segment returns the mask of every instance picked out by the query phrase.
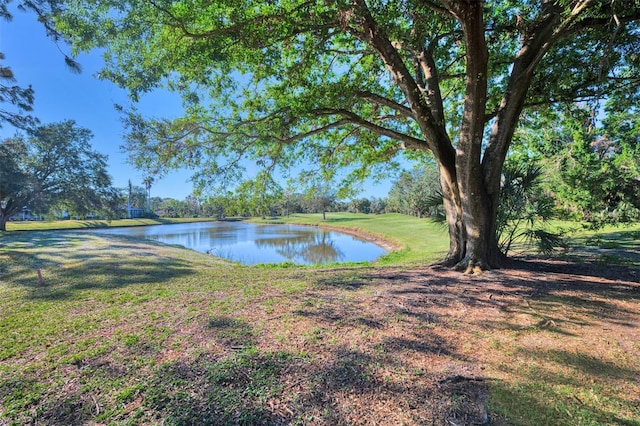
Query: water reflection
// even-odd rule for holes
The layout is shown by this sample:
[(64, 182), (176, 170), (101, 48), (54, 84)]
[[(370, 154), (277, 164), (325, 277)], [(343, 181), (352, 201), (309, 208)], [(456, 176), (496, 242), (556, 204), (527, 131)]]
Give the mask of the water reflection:
[(357, 261), (373, 261), (386, 251), (375, 244), (358, 239), (350, 235), (309, 227), (286, 225), (262, 225), (239, 222), (202, 222), (194, 223), (138, 227), (98, 229), (94, 232), (150, 239), (169, 244), (175, 244), (199, 251), (247, 264), (292, 262), (302, 264), (322, 264), (334, 262)]
[(307, 233), (296, 236), (287, 236), (280, 238), (259, 238), (255, 240), (256, 247), (262, 249), (268, 248), (274, 250), (284, 258), (295, 263), (320, 264), (343, 261), (345, 255), (336, 244), (335, 240), (330, 237), (329, 232), (321, 231), (313, 233)]

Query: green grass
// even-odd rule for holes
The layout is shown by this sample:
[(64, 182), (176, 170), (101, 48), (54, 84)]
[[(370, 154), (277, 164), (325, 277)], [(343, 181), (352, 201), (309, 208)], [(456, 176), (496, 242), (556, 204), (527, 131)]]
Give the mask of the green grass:
[(612, 225), (607, 225), (599, 229), (592, 229), (585, 223), (581, 223), (554, 221), (553, 225), (555, 229), (567, 238), (569, 249), (567, 257), (573, 260), (582, 261), (594, 261), (605, 265), (610, 264), (622, 264), (631, 266), (640, 267), (640, 223)]
[[(199, 348), (190, 348), (187, 343), (189, 337), (178, 330), (176, 324), (184, 323), (210, 334), (217, 341), (252, 348), (253, 330), (238, 319), (220, 320), (226, 312), (233, 312), (247, 300), (267, 290), (293, 292), (302, 286), (297, 278), (281, 279), (281, 274), (265, 269), (243, 267), (184, 249), (124, 239), (105, 239), (89, 234), (61, 231), (5, 233), (0, 248), (0, 364), (0, 419), (14, 419), (14, 424), (21, 424), (34, 416), (52, 424), (94, 416), (98, 419), (116, 419), (125, 414), (126, 408), (122, 403), (139, 397), (144, 389), (152, 410), (161, 396), (148, 394), (163, 387), (168, 374), (163, 361), (164, 354), (172, 348), (197, 353)], [(170, 405), (180, 403), (180, 396), (172, 395), (165, 401)], [(97, 410), (92, 400), (86, 401), (86, 394), (99, 399)], [(40, 285), (37, 269), (42, 273), (44, 285)], [(210, 369), (225, 370), (214, 362)], [(237, 407), (239, 395), (233, 398), (233, 407)]]
[[(392, 242), (400, 249), (383, 257), (376, 265), (337, 265), (329, 267), (245, 267), (181, 248), (157, 243), (59, 230), (40, 230), (42, 226), (94, 227), (70, 220), (59, 223), (10, 223), (10, 231), (0, 235), (0, 424), (16, 425), (30, 423), (53, 424), (191, 424), (195, 423), (228, 424), (276, 423), (287, 418), (302, 424), (338, 422), (330, 404), (323, 401), (350, 392), (344, 378), (361, 393), (373, 384), (379, 370), (406, 395), (405, 368), (390, 344), (374, 343), (381, 330), (401, 326), (405, 335), (426, 338), (445, 328), (464, 328), (464, 323), (429, 321), (429, 327), (411, 325), (418, 320), (403, 310), (388, 318), (369, 318), (354, 306), (358, 297), (371, 297), (375, 303), (395, 303), (393, 299), (379, 301), (371, 276), (391, 265), (396, 272), (440, 258), (449, 244), (444, 229), (431, 221), (398, 215), (328, 214), (326, 222), (318, 215), (295, 215), (285, 220), (292, 223), (346, 228)], [(549, 353), (537, 358), (520, 352), (512, 344), (524, 334), (520, 330), (503, 332), (494, 349), (503, 355), (511, 354), (522, 380), (516, 383), (499, 382), (493, 385), (491, 407), (522, 425), (571, 423), (573, 419), (583, 419), (576, 424), (640, 424), (630, 419), (640, 414), (632, 399), (617, 397), (593, 357)], [(604, 230), (600, 234), (581, 230), (573, 235), (572, 244), (589, 247), (639, 250), (640, 226)], [(111, 226), (138, 225), (166, 222), (138, 220), (107, 223)], [(344, 348), (349, 332), (365, 342), (355, 348)], [(486, 330), (468, 335), (469, 339), (487, 340)], [(306, 381), (291, 380), (292, 371), (306, 374)], [(578, 382), (576, 373), (562, 368), (570, 364), (583, 373)], [(567, 382), (549, 379), (560, 370)], [(454, 354), (446, 361), (452, 365), (461, 362)], [(576, 401), (590, 402), (591, 412)], [(309, 406), (325, 410), (304, 412)], [(420, 304), (431, 300), (420, 294)], [(542, 375), (553, 364), (559, 368)], [(623, 370), (632, 377), (638, 370)], [(315, 389), (324, 385), (325, 395)]]

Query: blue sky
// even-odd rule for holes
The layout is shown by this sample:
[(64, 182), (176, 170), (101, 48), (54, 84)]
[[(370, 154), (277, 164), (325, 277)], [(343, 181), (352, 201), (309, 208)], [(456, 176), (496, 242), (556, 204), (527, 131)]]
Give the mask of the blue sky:
[[(135, 185), (141, 186), (144, 175), (126, 162), (127, 155), (121, 151), (123, 132), (119, 114), (114, 108), (114, 104), (129, 105), (126, 92), (110, 82), (99, 80), (93, 76), (101, 69), (102, 58), (97, 52), (75, 58), (83, 68), (82, 74), (73, 74), (65, 64), (63, 52), (69, 54), (68, 46), (58, 45), (47, 37), (43, 26), (37, 22), (34, 14), (18, 11), (14, 9), (12, 22), (0, 21), (0, 50), (5, 56), (4, 64), (12, 69), (18, 84), (22, 87), (32, 86), (35, 91), (34, 115), (44, 124), (70, 119), (75, 120), (78, 126), (90, 129), (94, 135), (92, 142), (94, 150), (108, 156), (109, 172), (113, 179), (114, 186), (125, 188), (129, 179)], [(175, 117), (180, 115), (181, 107), (179, 99), (164, 91), (158, 91), (144, 97), (137, 107), (145, 115), (157, 117)], [(155, 182), (151, 191), (153, 196), (183, 199), (192, 192), (188, 170), (174, 172)], [(391, 182), (384, 182), (376, 185), (367, 184), (361, 196), (386, 197)], [(0, 138), (13, 136), (16, 130), (5, 124), (0, 130)]]

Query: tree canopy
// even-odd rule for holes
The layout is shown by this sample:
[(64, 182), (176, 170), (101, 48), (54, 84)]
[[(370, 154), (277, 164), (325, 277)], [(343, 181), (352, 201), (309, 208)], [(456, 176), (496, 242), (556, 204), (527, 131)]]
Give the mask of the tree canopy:
[(115, 191), (111, 185), (111, 178), (106, 171), (106, 156), (91, 150), (90, 141), (92, 135), (89, 130), (76, 126), (75, 122), (68, 120), (62, 122), (39, 126), (29, 132), (28, 136), (19, 136), (0, 142), (0, 214), (0, 231), (6, 230), (6, 221), (24, 207), (40, 212), (45, 212), (49, 209), (56, 208), (79, 214), (110, 210), (109, 202), (115, 199)]
[[(12, 69), (0, 62), (0, 127), (2, 127), (4, 123), (8, 123), (18, 128), (25, 128), (33, 125), (38, 121), (30, 114), (34, 100), (34, 91), (30, 86), (26, 88), (21, 87), (15, 84), (15, 79)], [(0, 51), (0, 61), (6, 60), (4, 54)]]
[(578, 101), (587, 102), (615, 95), (637, 103), (640, 59), (639, 0), (548, 0), (502, 1), (405, 0), (393, 2), (374, 0), (284, 0), (262, 1), (209, 0), (99, 1), (74, 0), (60, 3), (42, 0), (32, 3), (78, 51), (103, 48), (107, 64), (99, 76), (128, 89), (133, 100), (161, 85), (182, 94), (185, 115), (176, 119), (145, 117), (133, 108), (126, 111), (127, 147), (137, 165), (155, 173), (184, 165), (197, 169), (196, 178), (203, 187), (242, 176), (237, 167), (241, 158), (253, 159), (265, 172), (289, 168), (301, 161), (313, 164), (330, 179), (337, 168), (348, 168), (347, 183), (386, 172), (400, 151), (419, 157), (429, 152), (437, 163), (450, 237), (450, 251), (444, 263), (471, 271), (503, 265), (505, 259), (496, 242), (496, 218), (502, 168), (522, 111), (527, 107)]

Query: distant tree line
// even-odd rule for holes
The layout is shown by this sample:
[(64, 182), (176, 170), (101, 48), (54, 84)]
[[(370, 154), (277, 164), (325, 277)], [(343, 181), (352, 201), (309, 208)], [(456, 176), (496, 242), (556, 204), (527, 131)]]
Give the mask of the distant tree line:
[[(316, 184), (302, 193), (284, 189), (272, 181), (266, 186), (256, 180), (243, 183), (234, 190), (203, 197), (189, 196), (182, 200), (149, 196), (148, 187), (114, 188), (106, 171), (106, 157), (90, 149), (91, 132), (69, 121), (36, 126), (0, 143), (0, 230), (6, 230), (6, 221), (28, 208), (35, 216), (86, 218), (126, 218), (128, 205), (144, 210), (143, 216), (172, 218), (213, 217), (285, 216), (298, 213), (348, 212), (370, 214), (397, 213), (440, 220), (444, 218), (437, 166), (429, 161), (399, 174), (386, 197), (357, 197), (341, 199), (329, 184)], [(523, 118), (523, 124), (516, 134), (502, 174), (502, 187), (497, 224), (500, 247), (506, 254), (516, 238), (525, 237), (548, 251), (559, 243), (558, 238), (546, 230), (544, 223), (553, 218), (588, 222), (593, 228), (608, 223), (626, 223), (640, 220), (640, 124), (637, 107), (618, 103), (606, 104), (603, 118), (597, 122), (588, 108), (577, 106), (549, 111), (534, 111)]]
[(153, 212), (162, 217), (213, 217), (221, 219), (230, 217), (275, 216), (287, 216), (292, 214), (311, 213), (343, 212), (382, 214), (387, 212), (386, 207), (387, 203), (386, 199), (374, 198), (359, 198), (347, 201), (338, 199), (335, 194), (325, 194), (314, 196), (302, 193), (283, 194), (267, 198), (255, 197), (248, 198), (235, 192), (228, 192), (222, 195), (214, 196), (201, 201), (191, 195), (182, 201), (169, 198), (152, 197), (151, 202)]

